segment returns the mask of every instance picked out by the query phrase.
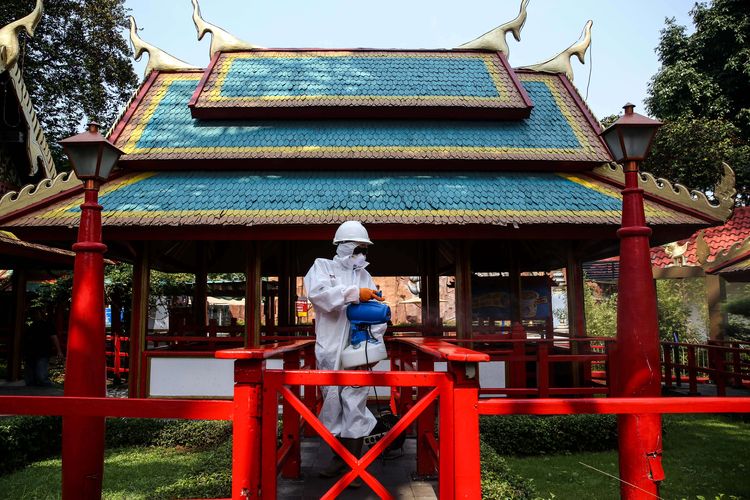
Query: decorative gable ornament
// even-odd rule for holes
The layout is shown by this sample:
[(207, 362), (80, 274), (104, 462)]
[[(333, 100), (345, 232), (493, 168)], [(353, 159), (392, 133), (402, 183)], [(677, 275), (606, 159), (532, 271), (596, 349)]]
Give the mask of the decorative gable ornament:
[(574, 78), (573, 69), (570, 60), (573, 56), (577, 56), (581, 64), (585, 64), (585, 54), (591, 43), (591, 29), (594, 21), (588, 20), (584, 28), (583, 33), (579, 40), (556, 56), (545, 61), (534, 65), (519, 68), (541, 72), (559, 74), (565, 74), (568, 79), (572, 82)]
[(173, 56), (162, 50), (142, 40), (137, 33), (138, 28), (134, 16), (129, 16), (130, 26), (130, 38), (135, 50), (134, 59), (139, 62), (144, 52), (148, 53), (149, 59), (144, 74), (145, 77), (154, 70), (163, 71), (196, 70), (200, 68), (194, 66)]
[(520, 43), (521, 39), (520, 33), (526, 21), (527, 15), (527, 6), (530, 0), (522, 0), (518, 16), (513, 20), (501, 25), (494, 29), (469, 42), (463, 44), (458, 47), (460, 49), (476, 49), (503, 52), (508, 59), (510, 52), (506, 39), (506, 33), (511, 32), (516, 40)]
[(202, 40), (206, 33), (210, 33), (212, 37), (209, 52), (211, 59), (217, 52), (232, 52), (256, 49), (261, 47), (251, 44), (240, 39), (229, 33), (225, 30), (215, 25), (206, 22), (202, 17), (199, 4), (197, 0), (192, 0), (193, 8), (193, 19), (197, 31), (198, 41)]
[(0, 31), (0, 72), (3, 68), (9, 68), (15, 64), (19, 56), (20, 50), (18, 39), (18, 35), (23, 29), (30, 37), (34, 37), (34, 32), (40, 21), (43, 13), (43, 5), (42, 0), (37, 0), (35, 8), (31, 13), (24, 17), (3, 27)]

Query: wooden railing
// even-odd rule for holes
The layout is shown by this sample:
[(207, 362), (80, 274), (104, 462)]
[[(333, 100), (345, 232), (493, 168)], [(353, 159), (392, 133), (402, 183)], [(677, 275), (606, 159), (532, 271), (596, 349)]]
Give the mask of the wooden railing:
[(725, 396), (727, 387), (746, 388), (750, 382), (750, 349), (747, 343), (729, 341), (725, 342), (712, 341), (708, 344), (698, 344), (667, 342), (662, 342), (663, 381), (667, 388), (682, 385), (683, 381), (687, 381), (689, 394), (695, 395), (699, 394), (698, 384), (712, 382), (715, 386), (717, 396)]

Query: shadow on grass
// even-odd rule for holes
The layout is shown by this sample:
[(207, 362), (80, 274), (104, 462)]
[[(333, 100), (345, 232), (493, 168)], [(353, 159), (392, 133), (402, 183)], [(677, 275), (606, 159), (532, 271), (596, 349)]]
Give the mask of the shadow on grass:
[[(665, 499), (697, 499), (702, 497), (708, 500), (742, 498), (750, 498), (750, 424), (737, 419), (714, 415), (669, 415), (664, 418), (664, 450), (663, 463), (667, 479), (662, 483), (660, 493)], [(522, 458), (508, 457), (507, 461), (514, 473), (533, 480), (537, 494), (545, 498), (574, 498), (578, 500), (603, 500), (619, 498), (618, 462), (616, 451)]]
[[(231, 479), (231, 448), (228, 442), (215, 449), (203, 451), (182, 451), (156, 447), (146, 448), (139, 447), (125, 448), (108, 451), (105, 460), (103, 499), (156, 499), (160, 498), (229, 496), (229, 487)], [(0, 478), (0, 498), (17, 500), (60, 499), (61, 477), (61, 463), (58, 458), (35, 463), (19, 471)]]

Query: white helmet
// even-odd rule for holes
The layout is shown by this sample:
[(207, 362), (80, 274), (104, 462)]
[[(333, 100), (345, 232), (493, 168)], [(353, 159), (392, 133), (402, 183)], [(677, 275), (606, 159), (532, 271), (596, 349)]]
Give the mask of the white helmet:
[(370, 240), (367, 231), (359, 221), (346, 221), (340, 225), (336, 232), (333, 240), (333, 244), (337, 244), (348, 241), (367, 244), (369, 245), (374, 244)]

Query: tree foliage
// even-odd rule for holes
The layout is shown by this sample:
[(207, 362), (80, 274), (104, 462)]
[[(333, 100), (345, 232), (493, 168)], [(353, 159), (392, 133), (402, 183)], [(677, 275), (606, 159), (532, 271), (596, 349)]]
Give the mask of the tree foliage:
[[(705, 297), (703, 279), (687, 280), (657, 280), (658, 319), (660, 339), (671, 341), (675, 331), (682, 342), (702, 343), (706, 339), (707, 313), (706, 301), (697, 301), (694, 305), (684, 297)], [(617, 325), (617, 293), (609, 293), (593, 282), (586, 282), (584, 288), (584, 299), (587, 335), (603, 337), (615, 337)]]
[[(137, 85), (137, 79), (132, 66), (129, 47), (119, 30), (127, 27), (124, 0), (56, 0), (45, 2), (45, 12), (33, 38), (29, 38), (24, 31), (21, 35), (22, 54), (18, 62), (59, 168), (64, 169), (67, 162), (63, 157), (57, 141), (76, 132), (86, 119), (92, 118), (107, 126), (111, 125)], [(35, 5), (34, 0), (0, 1), (0, 27), (29, 14)]]
[(711, 4), (697, 3), (691, 12), (695, 31), (689, 35), (686, 27), (678, 25), (674, 19), (667, 19), (657, 51), (662, 66), (650, 83), (646, 103), (649, 113), (666, 122), (656, 137), (652, 154), (643, 169), (693, 187), (711, 191), (721, 175), (721, 160), (729, 163), (737, 173), (737, 185), (741, 201), (750, 200), (750, 91), (750, 9), (746, 0), (714, 0)]

